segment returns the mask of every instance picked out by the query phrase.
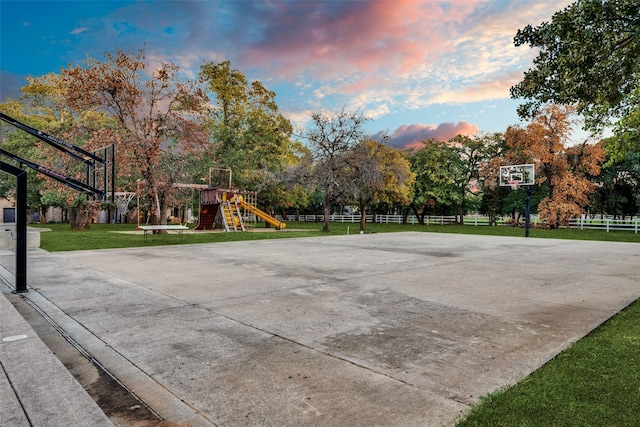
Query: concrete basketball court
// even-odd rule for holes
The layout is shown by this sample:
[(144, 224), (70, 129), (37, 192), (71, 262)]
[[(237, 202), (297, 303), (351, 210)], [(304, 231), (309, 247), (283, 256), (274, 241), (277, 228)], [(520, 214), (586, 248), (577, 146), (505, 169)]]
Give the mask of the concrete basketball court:
[(59, 253), (29, 251), (29, 286), (34, 288), (26, 295), (89, 353), (166, 420), (182, 425), (259, 426), (436, 426), (452, 425), (480, 396), (518, 381), (640, 296), (640, 244), (424, 233), (374, 234)]

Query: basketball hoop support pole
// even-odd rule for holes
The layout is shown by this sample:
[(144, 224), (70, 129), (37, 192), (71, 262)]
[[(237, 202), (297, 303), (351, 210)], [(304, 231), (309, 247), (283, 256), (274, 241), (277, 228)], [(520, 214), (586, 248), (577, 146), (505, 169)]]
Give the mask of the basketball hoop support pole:
[(532, 191), (531, 186), (527, 186), (526, 192), (525, 207), (525, 237), (529, 237), (530, 223), (530, 200), (532, 196)]

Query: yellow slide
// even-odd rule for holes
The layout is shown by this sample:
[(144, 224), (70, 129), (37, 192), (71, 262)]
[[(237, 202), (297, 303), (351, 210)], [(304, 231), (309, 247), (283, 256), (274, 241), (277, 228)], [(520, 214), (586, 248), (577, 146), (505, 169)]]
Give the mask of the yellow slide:
[(286, 223), (282, 222), (271, 216), (266, 213), (255, 206), (251, 204), (246, 202), (241, 196), (235, 196), (238, 203), (241, 207), (272, 225), (278, 230), (282, 230), (286, 228)]

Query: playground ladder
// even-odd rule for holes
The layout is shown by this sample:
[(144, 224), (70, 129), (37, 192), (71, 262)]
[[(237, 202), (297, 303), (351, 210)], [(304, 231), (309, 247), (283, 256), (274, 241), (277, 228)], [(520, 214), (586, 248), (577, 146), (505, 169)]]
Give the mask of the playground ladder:
[(239, 227), (243, 232), (245, 229), (242, 219), (237, 201), (232, 202), (228, 200), (224, 202), (223, 201), (222, 206), (223, 212), (225, 219), (224, 225), (227, 232), (231, 231), (232, 229), (237, 232)]

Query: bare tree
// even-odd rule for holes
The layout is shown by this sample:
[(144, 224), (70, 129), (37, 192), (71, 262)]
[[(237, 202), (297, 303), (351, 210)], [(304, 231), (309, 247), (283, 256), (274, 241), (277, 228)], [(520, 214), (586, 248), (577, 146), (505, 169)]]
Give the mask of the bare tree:
[(324, 208), (323, 231), (329, 232), (329, 219), (332, 205), (344, 190), (341, 187), (340, 182), (348, 165), (346, 161), (346, 155), (364, 136), (363, 124), (368, 120), (360, 111), (348, 112), (344, 107), (338, 112), (312, 112), (311, 116), (314, 127), (307, 131), (305, 135), (309, 142), (317, 164), (316, 169), (316, 176), (319, 187), (324, 193)]

